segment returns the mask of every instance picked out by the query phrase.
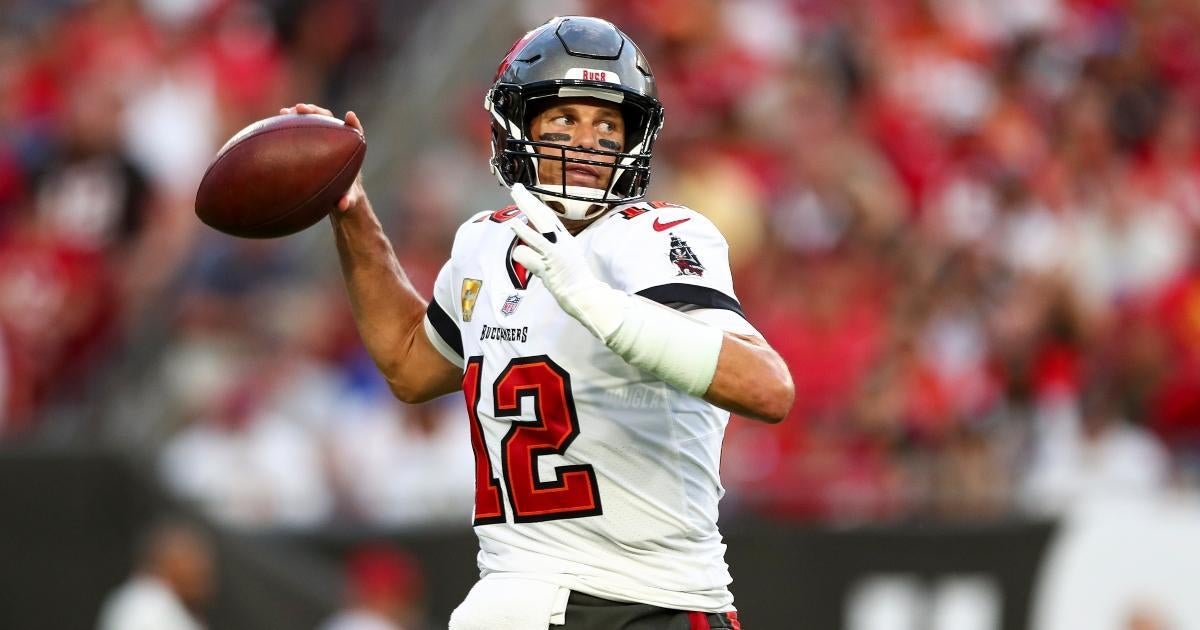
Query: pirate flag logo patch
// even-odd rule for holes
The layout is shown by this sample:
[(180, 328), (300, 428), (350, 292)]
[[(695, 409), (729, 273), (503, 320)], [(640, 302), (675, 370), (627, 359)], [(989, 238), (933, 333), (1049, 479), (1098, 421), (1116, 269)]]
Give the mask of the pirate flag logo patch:
[(696, 256), (688, 244), (682, 239), (672, 234), (670, 236), (670, 248), (669, 257), (671, 262), (675, 265), (678, 270), (677, 275), (696, 276), (702, 276), (705, 269)]

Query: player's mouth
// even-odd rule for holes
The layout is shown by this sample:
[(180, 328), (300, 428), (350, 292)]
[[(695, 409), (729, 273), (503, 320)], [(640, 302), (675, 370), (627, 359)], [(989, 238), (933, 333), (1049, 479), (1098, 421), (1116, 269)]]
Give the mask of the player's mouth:
[(565, 170), (567, 185), (577, 185), (593, 187), (597, 187), (600, 181), (600, 172), (599, 168), (589, 165), (575, 164), (568, 164)]

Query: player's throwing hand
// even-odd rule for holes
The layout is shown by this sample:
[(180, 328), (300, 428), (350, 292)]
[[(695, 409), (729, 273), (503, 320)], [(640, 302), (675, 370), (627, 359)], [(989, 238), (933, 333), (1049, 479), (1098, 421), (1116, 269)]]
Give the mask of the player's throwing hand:
[[(343, 212), (355, 207), (365, 198), (365, 190), (362, 183), (361, 170), (350, 188), (338, 201), (337, 208)], [(280, 109), (280, 114), (315, 114), (328, 116), (336, 118), (331, 110), (312, 104), (299, 103), (292, 107)], [(344, 118), (345, 124), (357, 130), (365, 137), (365, 131), (361, 122), (354, 111), (348, 111)]]

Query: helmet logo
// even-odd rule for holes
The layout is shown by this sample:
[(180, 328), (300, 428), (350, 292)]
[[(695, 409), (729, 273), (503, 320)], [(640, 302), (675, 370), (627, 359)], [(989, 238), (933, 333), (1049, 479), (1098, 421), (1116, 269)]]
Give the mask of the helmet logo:
[(572, 68), (567, 71), (565, 79), (611, 83), (621, 85), (621, 79), (617, 73), (610, 71), (600, 70), (585, 68)]

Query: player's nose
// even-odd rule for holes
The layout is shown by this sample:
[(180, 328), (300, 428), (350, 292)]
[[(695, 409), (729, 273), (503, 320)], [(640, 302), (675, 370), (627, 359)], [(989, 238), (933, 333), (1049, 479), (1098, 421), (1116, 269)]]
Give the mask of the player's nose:
[[(572, 143), (573, 148), (593, 150), (598, 148), (598, 135), (591, 125), (579, 125), (579, 129), (576, 133)], [(606, 155), (600, 155), (588, 152), (570, 152), (567, 157), (577, 159), (590, 161), (611, 162), (613, 159)]]
[(596, 133), (591, 124), (580, 124), (575, 134), (574, 141), (574, 146), (581, 148), (590, 149), (596, 148), (596, 142), (597, 138)]

